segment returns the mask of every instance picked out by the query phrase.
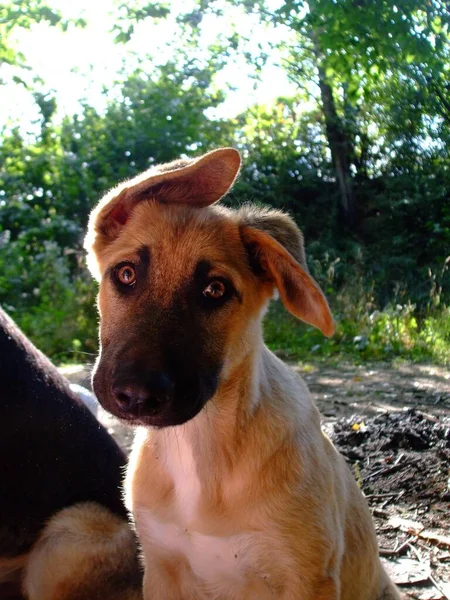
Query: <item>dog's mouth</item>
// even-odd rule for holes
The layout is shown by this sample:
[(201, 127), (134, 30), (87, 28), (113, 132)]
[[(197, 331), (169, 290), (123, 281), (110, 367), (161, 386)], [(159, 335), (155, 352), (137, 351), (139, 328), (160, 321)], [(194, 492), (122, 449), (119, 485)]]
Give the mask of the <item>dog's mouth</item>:
[(112, 411), (106, 408), (118, 418), (129, 425), (138, 426), (142, 426), (160, 428), (181, 425), (186, 423), (197, 416), (204, 407), (209, 399), (209, 398), (203, 402), (199, 403), (188, 411), (178, 412), (174, 411), (169, 408), (160, 409), (156, 409), (152, 412), (141, 411), (138, 409), (132, 413), (123, 411), (119, 409)]

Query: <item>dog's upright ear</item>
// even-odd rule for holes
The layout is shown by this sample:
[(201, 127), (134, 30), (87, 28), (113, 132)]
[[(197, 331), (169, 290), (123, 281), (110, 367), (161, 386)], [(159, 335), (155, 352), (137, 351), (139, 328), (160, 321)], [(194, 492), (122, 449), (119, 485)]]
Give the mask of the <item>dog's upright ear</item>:
[(240, 168), (241, 161), (239, 152), (232, 148), (220, 148), (195, 159), (187, 160), (179, 160), (156, 166), (132, 179), (120, 184), (105, 195), (90, 215), (87, 235), (85, 241), (85, 248), (89, 251), (96, 250), (95, 246), (100, 241), (104, 245), (116, 238), (127, 221), (135, 206), (140, 202), (151, 199), (168, 204), (188, 204), (194, 207), (205, 207), (219, 200), (232, 187)]
[(292, 219), (283, 212), (275, 210), (244, 207), (238, 213), (242, 239), (249, 255), (251, 266), (257, 274), (277, 287), (281, 298), (286, 308), (298, 318), (318, 328), (325, 335), (329, 337), (334, 333), (334, 322), (327, 302), (320, 288), (309, 273), (307, 267), (302, 234)]

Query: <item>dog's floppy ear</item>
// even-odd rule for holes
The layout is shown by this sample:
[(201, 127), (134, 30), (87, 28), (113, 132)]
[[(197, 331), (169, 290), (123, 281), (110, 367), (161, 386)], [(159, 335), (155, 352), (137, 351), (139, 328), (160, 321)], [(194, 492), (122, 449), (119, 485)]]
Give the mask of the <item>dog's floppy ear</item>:
[(331, 336), (334, 331), (334, 322), (327, 302), (321, 290), (309, 273), (307, 268), (302, 235), (292, 219), (288, 215), (276, 210), (242, 208), (240, 212), (241, 236), (250, 258), (251, 264), (256, 273), (272, 282), (277, 287), (285, 307), (298, 318), (318, 328), (326, 336)]
[(203, 207), (218, 201), (231, 188), (239, 171), (241, 162), (239, 151), (232, 148), (221, 148), (208, 153), (196, 159), (188, 160), (179, 160), (154, 167), (132, 179), (122, 183), (107, 194), (91, 214), (85, 246), (91, 248), (96, 235), (100, 234), (110, 241), (117, 237), (136, 204), (144, 200), (153, 198), (162, 203), (188, 204), (197, 207)]

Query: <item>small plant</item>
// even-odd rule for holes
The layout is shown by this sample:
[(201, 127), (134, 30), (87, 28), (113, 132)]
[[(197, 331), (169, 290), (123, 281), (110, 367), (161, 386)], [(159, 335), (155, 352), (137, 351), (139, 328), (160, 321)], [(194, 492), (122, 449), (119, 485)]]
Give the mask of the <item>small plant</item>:
[[(335, 311), (337, 318), (335, 335), (329, 339), (325, 338), (315, 329), (299, 322), (284, 310), (278, 301), (271, 305), (265, 321), (266, 340), (270, 348), (287, 359), (309, 361), (315, 358), (328, 357), (360, 361), (367, 360), (391, 360), (397, 357), (418, 361), (431, 361), (442, 364), (450, 364), (450, 309), (445, 307), (420, 321), (416, 307), (412, 304), (388, 306), (383, 310), (374, 310), (369, 313), (359, 309), (356, 303), (348, 312), (344, 311), (341, 303), (339, 311)], [(351, 306), (347, 294), (345, 304)]]

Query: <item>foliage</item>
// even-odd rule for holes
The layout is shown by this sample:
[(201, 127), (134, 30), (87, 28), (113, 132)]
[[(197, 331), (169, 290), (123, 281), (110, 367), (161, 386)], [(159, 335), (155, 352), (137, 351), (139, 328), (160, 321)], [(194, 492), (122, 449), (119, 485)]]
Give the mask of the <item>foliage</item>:
[[(72, 22), (75, 26), (83, 26), (86, 24), (81, 18), (73, 22), (63, 18), (60, 12), (51, 8), (44, 0), (13, 0), (8, 2), (3, 2), (0, 6), (0, 67), (4, 64), (17, 68), (12, 78), (15, 83), (24, 83), (20, 75), (20, 71), (27, 68), (25, 57), (16, 47), (14, 40), (14, 33), (19, 29), (30, 29), (34, 24), (44, 22), (52, 26), (59, 26), (64, 32)], [(0, 78), (0, 84), (5, 82)]]
[[(375, 155), (379, 140), (393, 128), (409, 132), (410, 143), (417, 144), (426, 136), (427, 123), (445, 122), (447, 130), (450, 123), (450, 110), (448, 73), (450, 69), (450, 10), (445, 2), (434, 0), (424, 3), (420, 0), (409, 0), (399, 3), (378, 0), (370, 2), (315, 0), (286, 0), (276, 3), (259, 0), (247, 0), (243, 5), (247, 12), (255, 15), (275, 32), (282, 31), (284, 35), (275, 35), (272, 47), (280, 52), (284, 67), (304, 97), (316, 96), (317, 108), (322, 112), (322, 132), (331, 155), (343, 223), (353, 229), (365, 208), (359, 204), (360, 186), (371, 172), (379, 172), (379, 162), (399, 155), (397, 141), (382, 158)], [(197, 0), (197, 19), (185, 21), (198, 37), (205, 14), (222, 15), (225, 5), (242, 6), (237, 0), (206, 2)], [(267, 49), (261, 50), (259, 56), (244, 51), (249, 41), (248, 34), (234, 31), (229, 36), (227, 53), (231, 61), (236, 54), (236, 46), (258, 68), (267, 58)]]
[[(132, 39), (137, 22), (164, 18), (176, 9), (180, 28), (179, 44), (170, 61), (157, 67), (146, 58), (132, 73), (120, 72), (116, 84), (105, 91), (106, 109), (101, 113), (85, 101), (78, 113), (57, 121), (57, 104), (53, 95), (33, 92), (41, 117), (39, 135), (32, 139), (19, 127), (3, 131), (0, 140), (0, 301), (40, 347), (54, 357), (70, 359), (74, 353), (96, 351), (95, 287), (85, 270), (81, 243), (90, 209), (108, 188), (156, 163), (198, 154), (223, 144), (239, 147), (244, 159), (243, 172), (227, 203), (236, 205), (249, 200), (289, 210), (305, 233), (310, 268), (329, 298), (338, 324), (336, 336), (328, 340), (292, 318), (274, 304), (265, 327), (270, 345), (294, 358), (346, 355), (362, 359), (403, 357), (450, 361), (449, 269), (450, 239), (450, 121), (448, 77), (450, 64), (448, 8), (437, 0), (426, 3), (410, 0), (398, 5), (378, 0), (371, 3), (348, 0), (307, 2), (287, 0), (278, 4), (249, 0), (238, 7), (266, 22), (270, 32), (285, 32), (256, 45), (235, 24), (210, 46), (201, 45), (208, 14), (220, 20), (230, 8), (232, 1), (194, 2), (185, 12), (169, 2), (150, 5), (137, 0), (120, 6), (113, 33), (119, 43)], [(217, 84), (218, 72), (240, 55), (255, 63), (255, 76), (262, 74), (270, 46), (299, 90), (292, 98), (279, 98), (270, 105), (256, 104), (244, 113), (227, 119), (214, 116), (228, 92)], [(41, 19), (65, 28), (66, 21), (37, 0), (27, 6), (20, 0), (0, 8), (0, 53), (10, 45), (12, 27), (27, 27)], [(344, 226), (339, 205), (342, 189), (336, 183), (336, 148), (330, 139), (330, 117), (323, 102), (329, 101), (342, 150), (344, 146), (356, 207), (356, 220), (351, 230)], [(10, 54), (10, 62), (21, 62), (19, 55)]]
[(112, 30), (115, 35), (115, 39), (116, 43), (124, 43), (129, 42), (135, 31), (135, 23), (147, 18), (158, 19), (166, 17), (170, 14), (170, 10), (169, 6), (161, 3), (150, 2), (143, 6), (141, 2), (134, 0), (134, 2), (120, 3), (117, 8), (117, 16)]
[(366, 315), (360, 315), (360, 320), (356, 321), (345, 315), (337, 324), (336, 332), (332, 338), (326, 339), (317, 331), (300, 323), (278, 304), (274, 304), (270, 309), (265, 321), (265, 335), (268, 346), (283, 359), (298, 360), (309, 362), (324, 359), (348, 359), (356, 362), (371, 361), (383, 361), (397, 359), (432, 362), (439, 364), (450, 364), (450, 312), (448, 308), (435, 312), (433, 316), (427, 317), (419, 329), (412, 305), (387, 306), (383, 311), (375, 311)]
[(375, 301), (376, 284), (363, 275), (362, 264), (357, 261), (353, 266), (345, 265), (345, 283), (337, 285), (342, 260), (325, 255), (321, 260), (314, 260), (311, 264), (312, 272), (327, 295), (336, 323), (336, 333), (329, 339), (324, 338), (320, 332), (299, 322), (284, 309), (280, 302), (272, 303), (264, 326), (269, 347), (287, 359), (309, 361), (322, 358), (347, 358), (355, 361), (405, 359), (450, 364), (450, 307), (442, 302), (442, 289), (435, 279), (441, 281), (447, 267), (450, 257), (439, 274), (430, 277), (428, 303), (420, 309), (407, 299), (401, 305), (393, 294), (387, 304), (381, 305)]
[(206, 117), (205, 110), (221, 101), (221, 93), (210, 90), (211, 68), (198, 62), (188, 62), (181, 72), (179, 65), (169, 64), (152, 78), (139, 71), (109, 92), (113, 98), (104, 115), (99, 114), (86, 104), (81, 113), (67, 118), (60, 124), (52, 124), (56, 106), (52, 97), (36, 96), (42, 115), (40, 136), (33, 143), (27, 143), (17, 128), (3, 135), (0, 151), (0, 239), (3, 248), (0, 257), (0, 301), (24, 329), (48, 354), (71, 358), (74, 343), (89, 353), (96, 348), (96, 317), (94, 307), (95, 288), (83, 268), (82, 240), (90, 210), (102, 194), (120, 180), (132, 176), (156, 163), (164, 162), (211, 147), (213, 138), (217, 143), (226, 134), (228, 125), (220, 120), (214, 121)]

